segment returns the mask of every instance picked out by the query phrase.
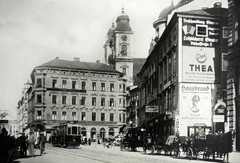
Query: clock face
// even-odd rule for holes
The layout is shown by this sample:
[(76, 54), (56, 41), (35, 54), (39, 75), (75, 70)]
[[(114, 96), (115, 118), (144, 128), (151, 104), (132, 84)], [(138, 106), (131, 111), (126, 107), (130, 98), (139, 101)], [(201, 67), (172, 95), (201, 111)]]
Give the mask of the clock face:
[(122, 37), (121, 37), (123, 41), (127, 41), (128, 37), (126, 35), (122, 35)]

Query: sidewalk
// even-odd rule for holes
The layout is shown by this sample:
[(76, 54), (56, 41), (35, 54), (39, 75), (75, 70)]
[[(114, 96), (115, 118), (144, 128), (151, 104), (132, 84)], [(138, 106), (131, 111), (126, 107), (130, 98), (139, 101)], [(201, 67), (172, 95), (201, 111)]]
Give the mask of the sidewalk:
[(240, 163), (240, 152), (233, 152), (229, 154), (229, 162), (232, 163)]

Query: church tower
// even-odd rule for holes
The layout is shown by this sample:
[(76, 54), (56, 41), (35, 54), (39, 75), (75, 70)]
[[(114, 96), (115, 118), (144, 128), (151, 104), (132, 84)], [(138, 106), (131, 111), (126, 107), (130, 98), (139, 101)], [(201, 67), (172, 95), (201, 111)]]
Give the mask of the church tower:
[(105, 60), (106, 64), (108, 64), (118, 71), (123, 73), (124, 75), (125, 73), (124, 78), (127, 79), (127, 86), (132, 86), (133, 84), (133, 35), (134, 33), (131, 28), (129, 23), (130, 19), (129, 19), (128, 15), (125, 14), (124, 9), (122, 9), (121, 15), (117, 17), (116, 23), (116, 27), (115, 28), (113, 23), (112, 27), (109, 30), (107, 34), (107, 40), (104, 46), (105, 52)]

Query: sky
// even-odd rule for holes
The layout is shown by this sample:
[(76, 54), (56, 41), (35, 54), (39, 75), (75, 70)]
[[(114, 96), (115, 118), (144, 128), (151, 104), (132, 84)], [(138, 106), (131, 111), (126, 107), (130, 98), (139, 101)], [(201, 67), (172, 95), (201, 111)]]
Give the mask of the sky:
[[(12, 116), (16, 117), (16, 113), (17, 104), (21, 97), (21, 93), (23, 89), (24, 85), (27, 81), (31, 82), (30, 75), (35, 67), (59, 57), (59, 59), (68, 60), (72, 60), (76, 57), (85, 62), (95, 62), (99, 60), (103, 63), (104, 55), (104, 51), (103, 46), (106, 40), (107, 33), (114, 21), (116, 26), (116, 18), (120, 15), (123, 7), (125, 12), (130, 17), (130, 26), (134, 32), (133, 51), (134, 58), (147, 58), (150, 45), (151, 39), (155, 37), (155, 32), (153, 27), (153, 23), (158, 17), (161, 11), (172, 3), (172, 0), (70, 0), (0, 0), (0, 83), (2, 87), (0, 94), (0, 110), (9, 110)], [(211, 6), (216, 2), (223, 2), (223, 6), (227, 7), (227, 0), (208, 0)], [(199, 2), (200, 9), (202, 4), (207, 5), (201, 0), (194, 0)], [(175, 5), (179, 0), (173, 0)]]

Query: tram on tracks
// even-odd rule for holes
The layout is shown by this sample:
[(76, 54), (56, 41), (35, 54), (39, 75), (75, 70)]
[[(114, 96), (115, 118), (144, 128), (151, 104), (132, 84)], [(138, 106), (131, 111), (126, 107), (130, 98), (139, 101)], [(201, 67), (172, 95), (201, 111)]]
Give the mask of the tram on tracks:
[(63, 124), (58, 125), (60, 126), (56, 126), (52, 127), (51, 136), (51, 138), (52, 146), (67, 147), (72, 147), (74, 148), (80, 145), (81, 143), (81, 127), (79, 124), (65, 123)]

